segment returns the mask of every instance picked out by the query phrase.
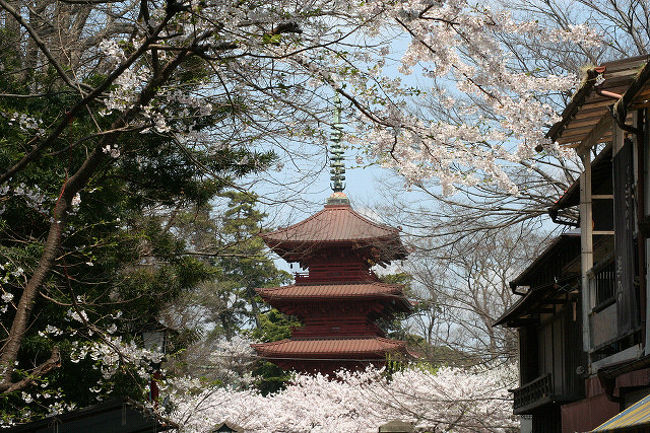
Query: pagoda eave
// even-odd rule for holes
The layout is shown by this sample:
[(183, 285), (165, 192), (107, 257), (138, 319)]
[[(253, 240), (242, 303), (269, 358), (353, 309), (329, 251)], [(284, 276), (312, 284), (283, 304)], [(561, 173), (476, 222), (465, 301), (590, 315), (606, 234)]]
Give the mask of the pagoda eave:
[[(365, 239), (327, 240), (309, 241), (283, 240), (279, 240), (264, 238), (265, 243), (277, 254), (288, 262), (300, 263), (301, 265), (305, 265), (305, 258), (312, 256), (317, 250), (327, 250), (335, 248), (348, 249), (351, 251), (362, 251), (372, 248), (377, 250), (374, 254), (373, 260), (377, 264), (383, 266), (390, 265), (393, 260), (404, 260), (409, 253), (401, 242), (393, 237), (389, 238)], [(381, 244), (381, 248), (377, 247)]]
[[(289, 314), (293, 314), (299, 309), (295, 305), (303, 305), (306, 309), (311, 305), (321, 305), (325, 303), (335, 304), (341, 301), (375, 302), (381, 306), (381, 311), (402, 312), (407, 313), (413, 310), (412, 303), (404, 297), (403, 289), (399, 286), (375, 282), (370, 283), (352, 284), (313, 284), (295, 285), (267, 288), (256, 288), (255, 291), (262, 297), (264, 301)], [(292, 307), (290, 312), (286, 310), (287, 305)]]
[(384, 297), (403, 297), (403, 291), (401, 286), (377, 282), (359, 283), (350, 283), (310, 284), (309, 283), (265, 288), (257, 288), (254, 290), (264, 298), (273, 299), (303, 299), (307, 300), (315, 298), (361, 298)]
[(375, 222), (354, 211), (349, 205), (326, 205), (324, 209), (308, 218), (294, 225), (260, 235), (269, 247), (284, 258), (299, 256), (319, 248), (336, 246), (356, 248), (361, 247), (372, 247), (380, 251), (382, 262), (406, 256), (407, 252), (401, 242), (399, 229)]
[(331, 301), (332, 303), (344, 300), (349, 301), (378, 301), (379, 304), (395, 306), (394, 310), (402, 312), (413, 312), (413, 305), (410, 301), (396, 297), (387, 295), (363, 295), (361, 296), (343, 296), (337, 297), (315, 296), (308, 299), (301, 297), (292, 297), (290, 296), (282, 297), (262, 296), (264, 301), (274, 306), (286, 303), (294, 303), (299, 301), (308, 305), (312, 302), (320, 304)]
[(385, 360), (385, 356), (389, 353), (400, 353), (404, 355), (410, 355), (405, 342), (379, 337), (372, 337), (368, 338), (330, 338), (299, 340), (291, 339), (282, 340), (275, 342), (250, 345), (264, 358), (285, 359), (326, 359), (337, 360), (343, 358), (364, 361), (374, 361)]

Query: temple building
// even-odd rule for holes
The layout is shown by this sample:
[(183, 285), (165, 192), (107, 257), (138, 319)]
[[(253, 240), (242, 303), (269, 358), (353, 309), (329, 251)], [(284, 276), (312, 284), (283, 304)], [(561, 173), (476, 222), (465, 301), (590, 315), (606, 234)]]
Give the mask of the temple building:
[(387, 338), (379, 322), (393, 320), (396, 314), (411, 312), (411, 305), (404, 295), (401, 286), (382, 283), (370, 268), (375, 265), (385, 266), (396, 260), (404, 259), (408, 252), (401, 242), (398, 229), (374, 222), (354, 211), (344, 193), (342, 151), (340, 144), (340, 125), (337, 115), (336, 123), (338, 134), (334, 136), (332, 164), (332, 188), (334, 192), (328, 199), (324, 209), (297, 224), (261, 235), (266, 244), (286, 261), (298, 264), (305, 272), (295, 274), (295, 285), (256, 289), (257, 293), (268, 303), (283, 313), (298, 317), (304, 326), (293, 329), (291, 338), (273, 342), (252, 345), (259, 355), (283, 368), (306, 372), (330, 373), (340, 368), (358, 369), (370, 364), (379, 366), (385, 363), (389, 355), (410, 357), (405, 342)]
[(586, 70), (583, 82), (547, 135), (551, 142), (574, 149), (582, 160), (583, 172), (548, 211), (553, 222), (572, 227), (556, 239), (510, 284), (514, 295), (522, 296), (495, 323), (517, 330), (519, 337), (520, 386), (512, 390), (514, 415), (522, 415), (522, 433), (565, 433), (584, 432), (637, 433), (650, 431), (650, 241), (650, 56), (646, 55), (608, 62)]

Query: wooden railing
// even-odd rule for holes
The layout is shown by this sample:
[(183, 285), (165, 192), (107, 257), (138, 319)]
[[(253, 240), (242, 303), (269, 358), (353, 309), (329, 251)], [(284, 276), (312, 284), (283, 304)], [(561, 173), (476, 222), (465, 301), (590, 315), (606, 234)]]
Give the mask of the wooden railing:
[(539, 402), (543, 399), (551, 396), (553, 392), (552, 377), (550, 373), (549, 373), (523, 385), (517, 389), (511, 390), (514, 394), (514, 410), (517, 411), (519, 409), (527, 407), (534, 407), (535, 403)]
[(372, 271), (365, 269), (339, 269), (335, 268), (330, 270), (322, 270), (299, 273), (295, 273), (295, 284), (306, 284), (320, 282), (326, 282), (330, 283), (339, 282), (351, 282), (374, 281), (378, 280), (377, 276)]
[(597, 310), (605, 307), (607, 303), (611, 302), (615, 298), (616, 288), (615, 262), (613, 257), (608, 260), (602, 262), (593, 267), (589, 273), (589, 283), (593, 299), (592, 304)]

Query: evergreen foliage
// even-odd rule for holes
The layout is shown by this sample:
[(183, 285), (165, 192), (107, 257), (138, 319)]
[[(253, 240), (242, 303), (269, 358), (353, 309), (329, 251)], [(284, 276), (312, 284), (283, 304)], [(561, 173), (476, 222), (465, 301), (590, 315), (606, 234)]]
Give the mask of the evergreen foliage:
[[(232, 188), (238, 178), (267, 168), (275, 159), (273, 152), (261, 152), (242, 147), (223, 148), (211, 153), (197, 151), (171, 137), (151, 130), (121, 133), (113, 149), (120, 149), (121, 155), (102, 164), (73, 204), (52, 271), (47, 276), (34, 303), (28, 329), (24, 336), (12, 380), (17, 382), (33, 374), (33, 370), (57, 351), (56, 368), (25, 389), (2, 394), (0, 412), (5, 421), (16, 422), (51, 412), (53, 405), (84, 407), (112, 394), (143, 399), (149, 379), (139, 370), (151, 367), (120, 362), (120, 370), (109, 378), (103, 378), (99, 360), (87, 357), (76, 362), (74, 352), (93, 341), (103, 341), (108, 334), (141, 344), (140, 334), (150, 324), (157, 323), (177, 300), (200, 287), (217, 287), (217, 297), (237, 300), (219, 312), (220, 331), (229, 337), (255, 322), (259, 313), (253, 287), (284, 282), (286, 274), (276, 270), (257, 235), (263, 216), (256, 208), (256, 196)], [(108, 129), (113, 116), (97, 117), (86, 114), (70, 120), (70, 125), (41, 157), (13, 177), (10, 185), (1, 186), (0, 205), (0, 274), (3, 300), (2, 339), (12, 324), (26, 275), (31, 274), (37, 265), (53, 217), (52, 210), (62, 195), (60, 179), (66, 177), (85, 160), (96, 125)], [(59, 121), (71, 101), (69, 91), (61, 90), (41, 99), (1, 98), (0, 106), (0, 167), (8, 167), (30, 150), (22, 145), (27, 137), (25, 119), (39, 118), (44, 126)], [(197, 322), (185, 328), (168, 315), (166, 326), (177, 329), (167, 350), (177, 352), (197, 340), (202, 330)], [(190, 227), (197, 222), (196, 215), (202, 214), (209, 220), (214, 203), (227, 201), (227, 211), (208, 223), (211, 227)], [(22, 85), (0, 73), (0, 93), (17, 93)], [(210, 259), (196, 254), (199, 241), (211, 244)], [(0, 63), (6, 68), (12, 64), (12, 49), (0, 51)], [(224, 114), (216, 113), (213, 119), (203, 119), (207, 130)], [(47, 392), (37, 392), (47, 382)], [(48, 81), (47, 73), (38, 79)], [(186, 236), (192, 230), (195, 239)], [(101, 386), (78, 386), (97, 383)]]

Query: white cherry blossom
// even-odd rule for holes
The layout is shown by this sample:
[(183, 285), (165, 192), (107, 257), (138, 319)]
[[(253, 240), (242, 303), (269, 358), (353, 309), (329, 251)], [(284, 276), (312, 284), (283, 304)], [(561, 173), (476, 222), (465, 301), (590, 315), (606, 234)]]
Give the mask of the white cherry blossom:
[(469, 371), (447, 367), (437, 369), (411, 368), (395, 373), (387, 380), (382, 371), (372, 369), (356, 373), (340, 371), (335, 381), (320, 375), (296, 375), (286, 389), (265, 397), (251, 390), (236, 390), (229, 388), (206, 388), (193, 381), (176, 381), (170, 385), (173, 390), (184, 389), (171, 395), (175, 409), (171, 417), (182, 426), (182, 432), (193, 433), (203, 432), (226, 419), (243, 427), (246, 432), (275, 432), (309, 433), (338, 431), (353, 433), (374, 433), (380, 425), (395, 419), (414, 423), (419, 431), (452, 431), (458, 433), (505, 433), (516, 427), (516, 420), (511, 414), (511, 401), (507, 388), (513, 386), (515, 376), (510, 368), (499, 367), (488, 370)]

